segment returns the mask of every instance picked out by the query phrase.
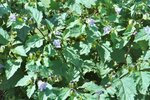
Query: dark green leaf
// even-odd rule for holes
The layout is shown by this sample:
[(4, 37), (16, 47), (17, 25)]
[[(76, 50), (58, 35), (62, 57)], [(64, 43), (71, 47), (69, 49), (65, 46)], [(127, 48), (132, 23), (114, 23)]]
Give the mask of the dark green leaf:
[(9, 41), (9, 37), (8, 33), (1, 28), (0, 29), (0, 44), (4, 44), (4, 45), (8, 43)]

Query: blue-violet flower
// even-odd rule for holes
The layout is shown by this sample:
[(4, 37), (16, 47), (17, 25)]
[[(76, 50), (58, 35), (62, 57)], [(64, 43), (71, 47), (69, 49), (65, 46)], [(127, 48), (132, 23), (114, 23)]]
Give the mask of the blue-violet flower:
[(87, 18), (86, 23), (91, 26), (93, 26), (95, 24), (95, 20), (91, 18)]
[(115, 11), (118, 15), (121, 11), (123, 9), (119, 7), (115, 7)]
[(16, 14), (10, 14), (9, 18), (11, 22), (12, 21), (16, 21)]
[(59, 39), (56, 39), (53, 41), (53, 45), (57, 48), (61, 48), (61, 43)]
[(59, 31), (54, 32), (55, 35), (61, 35), (61, 32)]
[(47, 83), (40, 80), (38, 82), (38, 89), (41, 91), (45, 90), (47, 85)]
[(104, 34), (109, 34), (111, 30), (111, 26), (106, 26), (103, 28)]

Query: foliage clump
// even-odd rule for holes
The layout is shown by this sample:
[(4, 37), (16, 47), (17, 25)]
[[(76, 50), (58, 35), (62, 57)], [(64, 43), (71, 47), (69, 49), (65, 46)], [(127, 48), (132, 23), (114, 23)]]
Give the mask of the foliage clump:
[(150, 84), (150, 13), (150, 1), (146, 0), (0, 0), (0, 98), (8, 100), (54, 100), (112, 100), (110, 99), (119, 100), (145, 100), (150, 98), (150, 92), (149, 88)]

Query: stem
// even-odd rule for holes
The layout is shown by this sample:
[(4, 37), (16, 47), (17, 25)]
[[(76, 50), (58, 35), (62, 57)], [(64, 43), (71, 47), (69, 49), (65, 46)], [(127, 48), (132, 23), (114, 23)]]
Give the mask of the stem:
[(67, 61), (64, 56), (62, 52), (60, 52), (60, 54), (64, 62), (67, 63)]
[(134, 35), (132, 35), (127, 45), (128, 45), (127, 48), (128, 48), (125, 58), (126, 60), (128, 56), (131, 49), (131, 46), (134, 40)]
[(120, 79), (121, 79), (130, 73), (128, 71), (127, 73), (120, 77)]

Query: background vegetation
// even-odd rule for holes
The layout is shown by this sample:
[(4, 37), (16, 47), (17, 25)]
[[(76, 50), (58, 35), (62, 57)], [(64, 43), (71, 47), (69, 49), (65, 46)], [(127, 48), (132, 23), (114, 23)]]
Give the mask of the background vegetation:
[(149, 89), (150, 81), (150, 0), (0, 0), (0, 98), (6, 100), (149, 100), (150, 96), (150, 87)]

